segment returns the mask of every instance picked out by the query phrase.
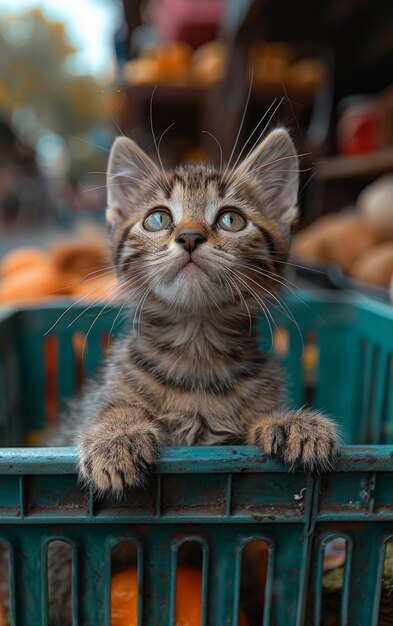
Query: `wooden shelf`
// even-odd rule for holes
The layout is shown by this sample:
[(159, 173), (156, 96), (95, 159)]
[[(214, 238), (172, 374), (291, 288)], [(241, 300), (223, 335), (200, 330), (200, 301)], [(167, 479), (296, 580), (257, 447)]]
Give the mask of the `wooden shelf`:
[(341, 156), (329, 157), (322, 160), (317, 164), (317, 177), (322, 181), (351, 179), (356, 178), (378, 176), (388, 172), (393, 171), (393, 147), (388, 147), (380, 150), (376, 152), (354, 156)]
[[(117, 86), (121, 90), (128, 96), (130, 100), (149, 101), (154, 90), (154, 103), (192, 103), (204, 101), (208, 95), (212, 94), (214, 90), (220, 88), (220, 83), (216, 83), (211, 85), (185, 85), (167, 84), (135, 85), (122, 83)], [(270, 101), (285, 95), (296, 104), (309, 105), (313, 102), (314, 96), (314, 90), (310, 89), (301, 89), (288, 87), (285, 93), (281, 82), (276, 84), (257, 84), (253, 86), (252, 93), (252, 101), (255, 103)]]

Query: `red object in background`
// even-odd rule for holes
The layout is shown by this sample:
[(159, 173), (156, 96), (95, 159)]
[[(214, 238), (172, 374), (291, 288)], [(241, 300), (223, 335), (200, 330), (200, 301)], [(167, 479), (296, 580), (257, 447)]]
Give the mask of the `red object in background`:
[(151, 14), (154, 19), (154, 25), (160, 38), (164, 41), (173, 41), (173, 40), (186, 42), (196, 47), (216, 38), (219, 26), (223, 17), (225, 9), (225, 0), (153, 0)]
[(379, 104), (375, 100), (365, 99), (350, 99), (341, 113), (337, 127), (337, 139), (338, 149), (341, 154), (348, 155), (353, 155), (362, 154), (375, 151), (382, 148), (384, 144), (384, 130), (383, 117)]

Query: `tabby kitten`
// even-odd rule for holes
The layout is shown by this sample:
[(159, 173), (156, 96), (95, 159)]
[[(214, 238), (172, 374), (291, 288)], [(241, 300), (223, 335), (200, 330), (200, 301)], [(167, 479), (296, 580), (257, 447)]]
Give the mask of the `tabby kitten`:
[(284, 379), (279, 367), (258, 345), (253, 323), (262, 312), (269, 314), (269, 304), (280, 284), (280, 277), (289, 253), (291, 225), (297, 215), (298, 159), (292, 142), (285, 129), (274, 130), (236, 169), (220, 171), (209, 165), (186, 165), (164, 173), (132, 140), (123, 137), (116, 140), (110, 154), (107, 177), (108, 189), (107, 219), (113, 234), (113, 254), (119, 280), (130, 303), (136, 304), (133, 334), (115, 344), (100, 381), (87, 388), (77, 408), (65, 419), (59, 441), (63, 444), (78, 442), (80, 475), (99, 493), (112, 492), (119, 494), (127, 487), (143, 483), (151, 467), (158, 459), (162, 445), (207, 445), (231, 443), (258, 445), (268, 455), (278, 457), (290, 468), (299, 467), (308, 470), (327, 470), (331, 465), (338, 447), (335, 427), (327, 418), (311, 410), (289, 411), (285, 408)]

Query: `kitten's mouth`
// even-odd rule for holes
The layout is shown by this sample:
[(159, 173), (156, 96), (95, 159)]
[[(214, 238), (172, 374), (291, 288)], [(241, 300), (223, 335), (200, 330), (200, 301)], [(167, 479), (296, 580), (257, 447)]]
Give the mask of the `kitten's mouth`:
[(192, 261), (188, 261), (183, 267), (181, 271), (189, 272), (193, 272), (198, 270), (200, 269), (198, 265)]
[(210, 281), (211, 279), (210, 265), (208, 255), (202, 253), (198, 251), (194, 251), (191, 253), (183, 250), (173, 259), (173, 263), (168, 268), (168, 273), (165, 273), (164, 281), (168, 284), (176, 280), (188, 282), (190, 284), (200, 285), (204, 281)]
[(200, 272), (204, 272), (204, 269), (199, 262), (190, 255), (189, 254), (189, 258), (184, 259), (178, 271), (179, 274), (189, 274), (196, 272), (196, 273)]
[(188, 259), (185, 260), (181, 268), (182, 269), (190, 269), (194, 267), (195, 268), (200, 268), (200, 265), (193, 259), (191, 255), (190, 255)]

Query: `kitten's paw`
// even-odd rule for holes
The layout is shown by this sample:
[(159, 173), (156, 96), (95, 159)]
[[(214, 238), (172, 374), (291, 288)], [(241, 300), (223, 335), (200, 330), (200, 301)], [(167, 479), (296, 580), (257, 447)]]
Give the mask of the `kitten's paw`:
[(127, 431), (111, 432), (106, 424), (97, 424), (90, 428), (83, 436), (79, 448), (79, 465), (81, 478), (87, 483), (92, 485), (93, 489), (100, 493), (112, 492), (119, 495), (128, 487), (138, 486), (144, 483), (150, 471), (151, 466), (158, 460), (159, 452), (159, 436), (154, 427), (144, 427)]
[(292, 413), (273, 413), (263, 418), (251, 429), (248, 439), (248, 444), (261, 446), (267, 455), (278, 458), (293, 470), (299, 468), (309, 471), (323, 472), (332, 469), (337, 452), (338, 437), (335, 424), (331, 421), (317, 412), (303, 409)]

